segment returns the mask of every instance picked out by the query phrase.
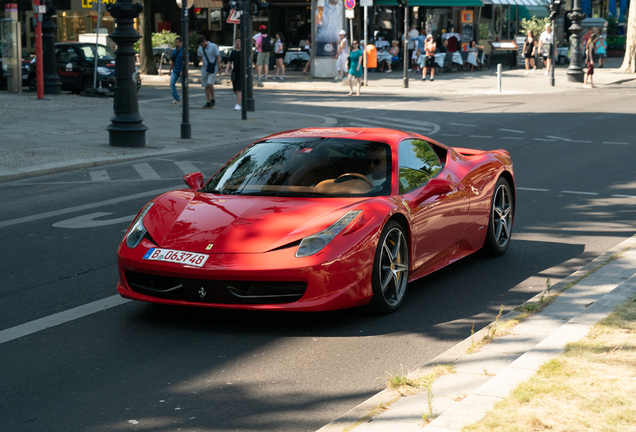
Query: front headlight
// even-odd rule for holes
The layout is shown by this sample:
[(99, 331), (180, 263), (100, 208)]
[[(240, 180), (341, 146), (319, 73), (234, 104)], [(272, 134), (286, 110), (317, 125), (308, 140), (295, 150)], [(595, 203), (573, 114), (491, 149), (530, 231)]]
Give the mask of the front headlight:
[(306, 257), (314, 254), (320, 251), (351, 223), (362, 211), (360, 210), (354, 210), (356, 211), (351, 211), (346, 214), (328, 228), (316, 234), (307, 237), (302, 240), (296, 253), (295, 257)]
[(125, 240), (126, 244), (129, 248), (134, 249), (141, 241), (147, 232), (143, 222), (144, 217), (153, 205), (153, 203), (148, 203), (142, 211), (135, 220), (128, 233)]
[(106, 75), (106, 76), (110, 74), (110, 69), (105, 67), (99, 67), (98, 66), (97, 71), (100, 75)]

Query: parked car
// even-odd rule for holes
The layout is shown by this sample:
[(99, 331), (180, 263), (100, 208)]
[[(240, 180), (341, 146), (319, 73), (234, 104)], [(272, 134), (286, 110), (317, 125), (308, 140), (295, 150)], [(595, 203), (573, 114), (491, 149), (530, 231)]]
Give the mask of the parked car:
[[(22, 48), (22, 74), (23, 86), (26, 86), (28, 83), (29, 65), (31, 60), (31, 55)], [(2, 44), (0, 41), (0, 90), (3, 90), (7, 88), (7, 77), (5, 76), (6, 70), (2, 60)]]
[[(62, 83), (62, 90), (80, 93), (85, 89), (93, 87), (95, 62), (95, 44), (74, 42), (55, 43), (55, 57), (58, 75)], [(115, 86), (115, 53), (105, 45), (98, 45), (97, 86), (113, 91)], [(34, 58), (29, 71), (29, 87), (34, 90), (36, 86), (36, 62)], [(140, 74), (136, 72), (137, 90), (141, 87), (141, 81)]]

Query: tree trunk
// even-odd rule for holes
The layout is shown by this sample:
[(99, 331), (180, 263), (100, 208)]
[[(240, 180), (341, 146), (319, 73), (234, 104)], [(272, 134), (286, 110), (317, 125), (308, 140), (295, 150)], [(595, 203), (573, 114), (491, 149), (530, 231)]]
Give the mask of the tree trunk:
[(631, 0), (628, 15), (626, 45), (625, 55), (623, 63), (619, 71), (625, 73), (636, 73), (636, 0)]
[(158, 75), (158, 73), (154, 58), (152, 47), (152, 31), (151, 27), (152, 5), (152, 0), (142, 0), (143, 7), (143, 11), (139, 18), (139, 23), (140, 33), (142, 37), (140, 41), (140, 52), (139, 56), (140, 60), (140, 73), (147, 75)]

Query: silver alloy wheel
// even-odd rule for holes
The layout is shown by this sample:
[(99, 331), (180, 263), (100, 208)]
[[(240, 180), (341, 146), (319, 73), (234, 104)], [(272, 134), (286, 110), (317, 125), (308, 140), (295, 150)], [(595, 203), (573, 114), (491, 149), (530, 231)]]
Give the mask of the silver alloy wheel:
[(382, 246), (379, 273), (380, 287), (384, 298), (387, 304), (392, 307), (399, 305), (405, 292), (408, 281), (408, 267), (409, 269), (407, 243), (401, 230), (397, 228), (392, 228), (386, 236)]
[(498, 246), (502, 248), (505, 247), (510, 240), (512, 219), (512, 199), (510, 190), (506, 184), (500, 184), (497, 189), (493, 201), (493, 212), (494, 234), (494, 238)]

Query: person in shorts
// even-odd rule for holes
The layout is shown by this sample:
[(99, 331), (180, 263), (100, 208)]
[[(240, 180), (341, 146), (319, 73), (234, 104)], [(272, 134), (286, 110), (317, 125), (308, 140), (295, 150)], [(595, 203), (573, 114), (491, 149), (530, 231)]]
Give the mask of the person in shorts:
[(428, 34), (424, 46), (425, 53), (425, 57), (422, 77), (422, 81), (425, 81), (428, 69), (430, 69), (430, 81), (434, 81), (435, 67), (435, 59), (436, 43), (434, 42), (432, 34)]
[(234, 110), (238, 111), (242, 109), (241, 105), (243, 80), (241, 74), (245, 74), (245, 71), (242, 67), (241, 38), (236, 38), (234, 49), (229, 55), (225, 73), (227, 75), (232, 64), (232, 68), (231, 79), (233, 90), (237, 98), (237, 101)]
[(276, 62), (276, 74), (274, 78), (275, 79), (279, 78), (280, 80), (284, 80), (285, 76), (284, 53), (284, 40), (282, 32), (278, 31), (276, 35), (277, 40), (274, 45), (275, 58)]
[(600, 35), (598, 40), (596, 44), (596, 52), (598, 59), (599, 64), (599, 68), (603, 68), (604, 60), (606, 57), (607, 51), (607, 45), (604, 39), (604, 35)]
[(263, 79), (266, 80), (268, 79), (269, 62), (270, 52), (268, 51), (264, 51), (262, 47), (263, 43), (262, 42), (264, 38), (268, 38), (267, 32), (267, 28), (264, 24), (259, 27), (261, 35), (257, 40), (255, 45), (257, 52), (257, 75), (256, 79), (260, 80), (262, 75)]
[[(597, 40), (597, 35), (593, 34), (590, 39), (586, 47), (586, 67), (587, 67), (584, 79), (584, 88), (594, 88), (593, 81), (594, 67), (594, 63), (593, 56), (595, 47)], [(588, 85), (588, 77), (590, 82), (590, 85)]]
[[(205, 90), (207, 102), (202, 108), (209, 109), (215, 106), (214, 85), (219, 66), (221, 61), (218, 48), (214, 43), (208, 42), (205, 36), (201, 35), (198, 39), (199, 47), (197, 53), (198, 59), (202, 62), (201, 77), (201, 85)], [(208, 72), (207, 69), (209, 63), (214, 63), (214, 72)]]
[(553, 37), (550, 24), (545, 24), (545, 31), (540, 35), (539, 42), (539, 51), (543, 58), (544, 63), (546, 66), (546, 70), (544, 75), (548, 75), (551, 68), (552, 62), (553, 50), (552, 52)]

